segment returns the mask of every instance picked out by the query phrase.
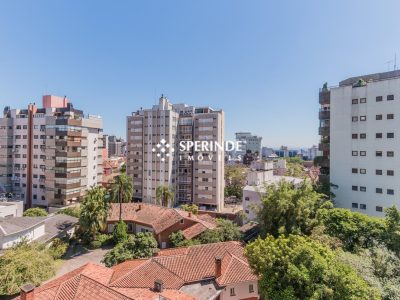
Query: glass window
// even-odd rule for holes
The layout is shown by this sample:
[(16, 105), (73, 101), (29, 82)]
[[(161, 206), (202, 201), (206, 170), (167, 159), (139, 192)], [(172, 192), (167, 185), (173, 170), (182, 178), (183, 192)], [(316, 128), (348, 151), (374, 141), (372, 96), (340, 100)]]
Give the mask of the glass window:
[(381, 96), (377, 96), (376, 98), (376, 102), (381, 102), (383, 99), (383, 97)]
[(387, 99), (388, 101), (393, 100), (394, 100), (394, 95), (387, 95)]

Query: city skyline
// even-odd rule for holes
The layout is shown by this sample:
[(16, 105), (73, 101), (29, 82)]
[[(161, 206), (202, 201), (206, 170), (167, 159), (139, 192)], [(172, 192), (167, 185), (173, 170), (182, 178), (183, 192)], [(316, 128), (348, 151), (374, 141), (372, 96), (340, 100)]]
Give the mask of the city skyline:
[[(285, 4), (255, 1), (250, 4), (228, 1), (193, 3), (176, 2), (172, 5), (160, 2), (133, 3), (125, 2), (112, 6), (100, 1), (94, 6), (87, 3), (65, 2), (53, 3), (49, 1), (34, 2), (23, 1), (16, 3), (9, 2), (0, 4), (0, 38), (2, 42), (0, 53), (0, 106), (23, 107), (30, 102), (38, 102), (43, 94), (65, 95), (85, 111), (103, 116), (104, 132), (125, 137), (125, 117), (138, 107), (148, 107), (155, 103), (163, 92), (173, 103), (191, 103), (197, 106), (209, 105), (226, 112), (226, 139), (233, 139), (236, 131), (248, 131), (263, 137), (263, 144), (270, 146), (308, 147), (318, 143), (316, 91), (326, 81), (331, 85), (337, 85), (340, 79), (355, 75), (382, 72), (393, 68), (395, 52), (400, 48), (400, 42), (394, 38), (398, 32), (396, 25), (396, 12), (400, 5), (395, 1), (360, 6), (360, 1), (327, 3), (314, 2)], [(355, 8), (338, 12), (342, 6)], [(365, 21), (379, 19), (379, 25)]]

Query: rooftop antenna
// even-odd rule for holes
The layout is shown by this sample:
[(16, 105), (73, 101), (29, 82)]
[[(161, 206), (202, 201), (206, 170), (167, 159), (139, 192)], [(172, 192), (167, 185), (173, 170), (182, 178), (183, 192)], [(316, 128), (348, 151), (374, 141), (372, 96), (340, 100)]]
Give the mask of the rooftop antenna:
[(394, 60), (390, 60), (386, 62), (388, 71), (390, 71), (391, 64), (393, 61)]
[(395, 53), (394, 62), (394, 70), (398, 69), (397, 68), (397, 53)]

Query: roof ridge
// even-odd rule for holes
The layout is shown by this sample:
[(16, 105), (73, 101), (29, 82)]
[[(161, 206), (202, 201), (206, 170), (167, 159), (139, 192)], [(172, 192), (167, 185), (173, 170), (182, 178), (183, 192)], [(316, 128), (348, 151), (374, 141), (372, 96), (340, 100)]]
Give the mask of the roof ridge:
[[(73, 296), (74, 296), (75, 296), (77, 289), (77, 288), (79, 285), (80, 280), (82, 275), (83, 274), (79, 273), (78, 274), (61, 283), (58, 287), (57, 291), (56, 296), (55, 298), (57, 299), (61, 292), (61, 291), (66, 284), (70, 283), (73, 279), (76, 280), (77, 280), (77, 284), (73, 287)], [(73, 297), (71, 298), (73, 299), (75, 297)]]
[(117, 291), (112, 288), (111, 286), (107, 285), (104, 284), (98, 281), (94, 280), (94, 279), (82, 274), (80, 274), (81, 276), (86, 278), (87, 279), (100, 285), (118, 294), (124, 297), (131, 299), (134, 299)]
[[(133, 272), (133, 271), (138, 269), (147, 263), (149, 263), (151, 259), (151, 258), (140, 258), (136, 259), (133, 259), (128, 261), (141, 260), (145, 260), (145, 262), (144, 263), (134, 267), (134, 268), (131, 269), (125, 274), (115, 280), (111, 282), (111, 281), (109, 282), (110, 286), (114, 286), (112, 285), (117, 281), (119, 281), (123, 279)], [(115, 272), (114, 268), (113, 271)], [(125, 262), (121, 263), (122, 264)], [(112, 275), (111, 278), (112, 280)]]
[(173, 274), (179, 278), (185, 283), (186, 283), (186, 280), (171, 270), (165, 266), (161, 264), (161, 263), (156, 260), (155, 261), (156, 263), (166, 270)]

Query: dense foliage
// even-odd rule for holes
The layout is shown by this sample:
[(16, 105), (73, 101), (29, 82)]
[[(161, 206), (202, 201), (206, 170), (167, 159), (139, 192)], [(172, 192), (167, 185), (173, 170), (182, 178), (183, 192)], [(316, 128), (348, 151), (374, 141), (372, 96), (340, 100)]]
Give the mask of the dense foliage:
[(126, 240), (118, 244), (112, 249), (106, 253), (102, 261), (108, 268), (114, 265), (125, 261), (130, 259), (145, 258), (151, 257), (157, 247), (157, 242), (154, 237), (152, 233), (146, 232), (148, 233), (140, 233), (131, 236)]
[(51, 245), (48, 250), (49, 254), (55, 259), (59, 259), (63, 257), (65, 254), (68, 248), (69, 244), (66, 242), (58, 238), (56, 238), (52, 241)]
[(264, 240), (260, 238), (247, 246), (245, 252), (250, 264), (253, 269), (260, 277), (260, 289), (263, 295), (267, 299), (364, 299), (379, 299), (379, 295), (377, 291), (369, 286), (357, 273), (348, 266), (337, 260), (334, 252), (327, 247), (309, 238), (297, 235), (279, 236), (278, 238), (268, 235)]
[(59, 210), (57, 213), (58, 214), (63, 214), (78, 218), (79, 218), (80, 214), (80, 208), (76, 206), (74, 207), (68, 207), (64, 209)]
[(182, 204), (180, 208), (185, 211), (190, 212), (193, 214), (197, 215), (199, 210), (198, 206), (195, 204)]
[(228, 197), (233, 196), (239, 199), (243, 198), (242, 197), (242, 193), (243, 189), (246, 184), (247, 169), (245, 167), (238, 165), (226, 165), (225, 168), (225, 182), (226, 180), (225, 189), (225, 197)]
[(22, 243), (12, 248), (5, 250), (3, 254), (0, 257), (0, 295), (11, 295), (20, 291), (20, 287), (25, 284), (30, 283), (37, 285), (55, 275), (55, 265), (54, 260), (47, 250), (35, 244), (28, 244), (25, 242)]
[(164, 206), (167, 207), (171, 206), (174, 202), (174, 193), (172, 189), (169, 186), (165, 185), (161, 185), (156, 187), (156, 198), (158, 205)]
[(128, 240), (129, 236), (127, 230), (128, 229), (126, 223), (122, 220), (119, 221), (119, 222), (115, 224), (113, 231), (113, 239), (115, 244), (117, 244), (125, 241)]
[(24, 217), (40, 217), (47, 216), (48, 214), (46, 210), (41, 208), (30, 208), (26, 210), (25, 210), (23, 214)]
[(265, 187), (266, 191), (262, 198), (262, 207), (258, 209), (257, 214), (262, 236), (270, 234), (276, 237), (280, 234), (310, 234), (313, 228), (319, 224), (317, 216), (319, 209), (325, 207), (330, 207), (331, 203), (325, 199), (325, 196), (314, 191), (312, 185), (305, 181), (296, 188), (292, 183), (286, 181), (282, 181), (277, 185), (270, 185)]
[(178, 231), (174, 233), (172, 233), (169, 237), (169, 239), (173, 247), (186, 247), (198, 244), (200, 244), (200, 241), (195, 239), (190, 239), (192, 240), (185, 239), (184, 235), (183, 235), (182, 231)]

